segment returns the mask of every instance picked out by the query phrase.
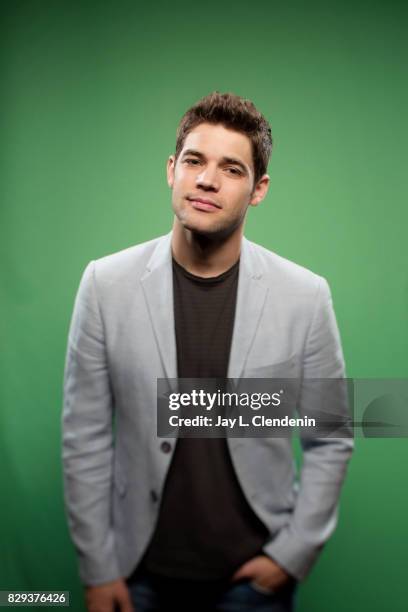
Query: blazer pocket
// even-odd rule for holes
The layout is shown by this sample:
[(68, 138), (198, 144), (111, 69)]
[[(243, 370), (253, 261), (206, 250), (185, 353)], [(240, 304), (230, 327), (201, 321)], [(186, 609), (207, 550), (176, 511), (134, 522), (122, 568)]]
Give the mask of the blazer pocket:
[(293, 355), (290, 359), (275, 363), (249, 367), (245, 369), (243, 377), (252, 378), (293, 378), (297, 376), (299, 371), (298, 365), (299, 361), (297, 355)]

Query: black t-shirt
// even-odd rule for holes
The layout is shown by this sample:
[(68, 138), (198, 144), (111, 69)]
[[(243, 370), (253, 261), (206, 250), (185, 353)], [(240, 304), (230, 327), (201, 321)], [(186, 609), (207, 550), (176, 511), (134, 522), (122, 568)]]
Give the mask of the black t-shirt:
[[(153, 573), (181, 578), (206, 580), (227, 578), (244, 562), (261, 552), (269, 531), (251, 509), (241, 489), (234, 470), (225, 438), (178, 438), (176, 446), (165, 484), (155, 532), (143, 560), (144, 566)], [(227, 373), (235, 311), (239, 266), (239, 261), (218, 277), (205, 278), (194, 276), (173, 260), (174, 305), (178, 374), (178, 378), (225, 378)]]

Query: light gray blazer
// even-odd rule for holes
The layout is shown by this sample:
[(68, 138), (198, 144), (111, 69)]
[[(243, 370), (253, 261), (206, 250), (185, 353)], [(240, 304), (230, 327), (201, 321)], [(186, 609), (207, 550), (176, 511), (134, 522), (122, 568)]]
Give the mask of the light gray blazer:
[[(80, 577), (86, 585), (96, 585), (129, 575), (141, 558), (151, 538), (158, 515), (160, 499), (176, 440), (170, 440), (171, 452), (162, 452), (163, 438), (157, 438), (156, 378), (177, 378), (170, 234), (91, 262), (86, 266), (77, 294), (70, 328), (65, 368), (62, 431), (64, 492), (69, 528), (79, 559)], [(236, 311), (228, 373), (228, 377), (344, 377), (344, 361), (329, 288), (325, 279), (243, 238), (241, 251)], [(269, 529), (270, 538), (263, 550), (298, 579), (306, 576), (336, 525), (339, 494), (353, 446), (352, 439), (304, 439), (302, 469), (297, 483), (291, 438), (227, 438), (233, 464), (244, 494), (254, 511)], [(307, 397), (300, 396), (299, 411), (307, 413)]]

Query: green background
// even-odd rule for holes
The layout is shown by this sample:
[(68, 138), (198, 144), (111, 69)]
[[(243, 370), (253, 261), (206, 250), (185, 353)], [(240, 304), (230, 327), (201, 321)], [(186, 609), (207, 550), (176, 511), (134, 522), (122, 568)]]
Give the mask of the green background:
[[(217, 88), (251, 98), (271, 123), (275, 143), (270, 165), (271, 187), (265, 202), (249, 213), (246, 236), (328, 278), (331, 287), (350, 377), (407, 377), (408, 334), (407, 221), (406, 151), (407, 133), (407, 5), (402, 2), (357, 2), (144, 3), (128, 2), (3, 2), (0, 38), (2, 63), (1, 168), (2, 371), (0, 429), (1, 502), (0, 517), (0, 589), (70, 589), (73, 610), (83, 611), (82, 589), (64, 515), (60, 453), (60, 424), (63, 368), (69, 319), (80, 277), (88, 261), (167, 232), (172, 222), (170, 195), (165, 178), (165, 161), (174, 149), (176, 126), (183, 112), (199, 98)], [(407, 610), (408, 489), (406, 485), (407, 439), (358, 439), (343, 493), (338, 527), (299, 594), (299, 612)]]

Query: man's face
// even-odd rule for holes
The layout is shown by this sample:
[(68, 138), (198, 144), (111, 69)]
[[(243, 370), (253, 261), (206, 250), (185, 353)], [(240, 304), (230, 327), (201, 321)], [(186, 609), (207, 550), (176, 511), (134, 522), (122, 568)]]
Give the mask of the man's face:
[(168, 184), (172, 189), (172, 203), (174, 211), (179, 221), (185, 228), (197, 233), (209, 236), (217, 236), (228, 235), (243, 223), (248, 206), (258, 204), (266, 194), (269, 180), (266, 174), (254, 186), (254, 169), (252, 156), (251, 141), (246, 135), (217, 124), (202, 123), (189, 132), (185, 140), (184, 145), (176, 162), (173, 155), (169, 159), (167, 165)]

